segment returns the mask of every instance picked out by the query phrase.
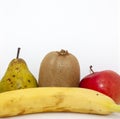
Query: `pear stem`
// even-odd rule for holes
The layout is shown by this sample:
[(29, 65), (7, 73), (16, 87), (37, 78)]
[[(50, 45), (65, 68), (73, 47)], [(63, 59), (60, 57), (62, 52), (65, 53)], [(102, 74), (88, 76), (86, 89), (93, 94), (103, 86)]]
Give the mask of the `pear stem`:
[(90, 65), (90, 70), (93, 74), (94, 72), (92, 68), (94, 66)]
[(19, 57), (20, 52), (20, 48), (19, 47), (17, 51), (17, 55), (16, 59), (20, 58)]

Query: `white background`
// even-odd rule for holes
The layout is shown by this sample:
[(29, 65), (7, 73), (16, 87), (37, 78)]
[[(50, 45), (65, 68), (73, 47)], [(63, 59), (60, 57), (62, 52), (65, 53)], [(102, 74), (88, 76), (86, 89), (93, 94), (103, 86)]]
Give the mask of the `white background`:
[[(38, 80), (39, 67), (42, 60), (47, 53), (51, 51), (57, 51), (63, 49), (67, 50), (78, 58), (80, 64), (81, 72), (81, 78), (89, 73), (89, 65), (93, 65), (95, 71), (99, 71), (107, 69), (113, 70), (120, 73), (120, 12), (120, 0), (0, 0), (0, 79), (3, 76), (9, 63), (12, 59), (16, 57), (17, 48), (21, 47), (20, 57), (24, 59), (28, 65), (29, 69)], [(56, 113), (55, 115), (50, 114), (44, 115), (39, 116), (37, 114), (35, 118), (49, 118), (53, 119), (60, 118), (64, 119), (66, 117), (70, 119), (75, 118), (80, 119), (90, 119), (88, 118), (100, 119), (100, 116), (69, 114), (62, 114), (60, 115)], [(118, 119), (119, 115), (114, 114), (109, 116), (102, 116), (102, 118), (109, 119)], [(32, 117), (26, 116), (20, 117), (23, 119), (28, 119)], [(17, 117), (14, 118), (17, 119)]]
[(68, 50), (71, 53), (75, 55), (78, 59), (80, 64), (81, 72), (81, 78), (89, 73), (89, 65), (93, 65), (95, 71), (105, 70), (106, 69), (110, 69), (120, 73), (120, 63), (119, 54), (120, 50), (119, 45), (119, 37), (120, 25), (119, 20), (120, 22), (119, 15), (119, 0), (0, 0), (0, 79), (3, 76), (9, 63), (12, 59), (16, 57), (17, 48), (21, 47), (20, 57), (24, 59), (28, 65), (29, 69), (38, 80), (39, 67), (41, 62), (43, 58), (48, 52), (53, 51), (58, 51), (62, 49)]

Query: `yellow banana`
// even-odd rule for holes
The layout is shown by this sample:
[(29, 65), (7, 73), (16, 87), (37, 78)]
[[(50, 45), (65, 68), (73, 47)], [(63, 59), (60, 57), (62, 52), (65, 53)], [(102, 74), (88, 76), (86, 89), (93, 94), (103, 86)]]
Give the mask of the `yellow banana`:
[(22, 89), (0, 93), (0, 117), (5, 117), (19, 115), (34, 113), (47, 112), (75, 112), (82, 113), (101, 114), (109, 114), (113, 112), (120, 112), (120, 106), (115, 103), (112, 99), (105, 95), (93, 90), (81, 88), (77, 88), (57, 87), (36, 87), (38, 88), (34, 88)]

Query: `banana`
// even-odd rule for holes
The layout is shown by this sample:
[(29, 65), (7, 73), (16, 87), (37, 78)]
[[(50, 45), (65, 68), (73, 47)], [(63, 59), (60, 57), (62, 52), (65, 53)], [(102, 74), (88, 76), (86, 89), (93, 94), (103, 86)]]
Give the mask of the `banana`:
[(101, 93), (89, 89), (81, 88), (77, 88), (59, 87), (38, 87), (34, 88), (20, 89), (17, 90), (0, 93), (0, 117), (7, 117), (21, 115), (26, 114), (46, 112), (70, 112), (83, 113), (98, 114), (105, 115), (110, 114), (114, 112), (120, 112), (120, 106), (115, 103), (111, 98)]

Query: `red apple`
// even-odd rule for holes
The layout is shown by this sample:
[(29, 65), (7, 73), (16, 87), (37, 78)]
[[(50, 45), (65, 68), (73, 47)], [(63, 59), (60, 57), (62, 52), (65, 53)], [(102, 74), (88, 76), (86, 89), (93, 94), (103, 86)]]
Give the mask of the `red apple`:
[(117, 104), (120, 104), (120, 75), (115, 72), (111, 70), (107, 70), (96, 72), (95, 73), (92, 69), (92, 66), (90, 66), (90, 68), (92, 72), (92, 73), (84, 77), (80, 82), (79, 86), (83, 88), (86, 88), (95, 90), (107, 95), (108, 96), (112, 98)]

